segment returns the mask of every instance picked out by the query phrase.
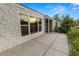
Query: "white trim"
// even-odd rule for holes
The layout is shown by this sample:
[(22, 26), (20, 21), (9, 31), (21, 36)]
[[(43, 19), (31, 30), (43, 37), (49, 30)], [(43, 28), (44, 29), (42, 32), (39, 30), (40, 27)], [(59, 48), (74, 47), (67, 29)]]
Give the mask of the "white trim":
[(49, 18), (48, 20), (48, 34), (49, 32)]
[(39, 29), (39, 17), (38, 20), (38, 32), (40, 32)]
[(30, 31), (30, 26), (29, 15), (28, 18), (28, 26), (29, 36), (31, 34)]
[(29, 26), (27, 25), (20, 25), (23, 26)]

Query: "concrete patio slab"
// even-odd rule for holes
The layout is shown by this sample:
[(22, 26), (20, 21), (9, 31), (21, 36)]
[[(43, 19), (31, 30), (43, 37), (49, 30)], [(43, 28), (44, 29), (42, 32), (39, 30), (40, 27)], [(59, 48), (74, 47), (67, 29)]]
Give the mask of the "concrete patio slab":
[(49, 49), (49, 50), (46, 54), (45, 56), (53, 56), (51, 55), (56, 56), (66, 56), (66, 54), (60, 52), (53, 49)]
[(7, 51), (2, 53), (1, 55), (16, 56), (16, 55), (21, 56), (26, 56), (24, 55), (31, 56), (39, 56), (43, 54), (47, 48), (47, 47), (42, 45), (42, 44), (39, 43), (34, 40), (29, 41), (31, 42), (24, 43), (20, 45), (15, 47), (15, 48), (8, 50)]
[(51, 48), (57, 49), (62, 52), (68, 55), (69, 49), (68, 48), (68, 44), (67, 46), (68, 42), (67, 44), (67, 39), (66, 35), (62, 34), (60, 34), (54, 43)]
[[(49, 33), (47, 34), (46, 34), (43, 36), (36, 39), (35, 40), (45, 45), (49, 46), (52, 42), (53, 41), (55, 40), (57, 33)], [(52, 37), (53, 37), (53, 38), (52, 39)]]
[(5, 56), (66, 56), (70, 53), (69, 52), (67, 41), (67, 37), (65, 34), (57, 33), (52, 32), (54, 33), (45, 34), (36, 38), (24, 43), (20, 44), (20, 45), (8, 50), (1, 53), (0, 54), (0, 55)]

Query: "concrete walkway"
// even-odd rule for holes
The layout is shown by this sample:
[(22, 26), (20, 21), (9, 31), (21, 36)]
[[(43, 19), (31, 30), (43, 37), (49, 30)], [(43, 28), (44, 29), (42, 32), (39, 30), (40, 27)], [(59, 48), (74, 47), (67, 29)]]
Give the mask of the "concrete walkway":
[(0, 53), (0, 55), (12, 56), (10, 55), (15, 56), (68, 56), (69, 54), (69, 52), (67, 40), (67, 36), (65, 34), (55, 33), (48, 33), (50, 34), (45, 34), (37, 38), (30, 40), (32, 41), (26, 42), (18, 46), (16, 46), (16, 47), (6, 51), (2, 53)]

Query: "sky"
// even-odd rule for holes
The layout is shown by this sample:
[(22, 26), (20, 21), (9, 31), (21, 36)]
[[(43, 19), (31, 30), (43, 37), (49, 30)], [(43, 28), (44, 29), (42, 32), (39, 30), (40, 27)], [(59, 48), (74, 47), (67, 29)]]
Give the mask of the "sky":
[(75, 19), (79, 19), (79, 4), (77, 3), (21, 3), (21, 5), (26, 6), (39, 12), (49, 16), (51, 17), (55, 15), (55, 14), (59, 14), (60, 16), (65, 15), (69, 15)]

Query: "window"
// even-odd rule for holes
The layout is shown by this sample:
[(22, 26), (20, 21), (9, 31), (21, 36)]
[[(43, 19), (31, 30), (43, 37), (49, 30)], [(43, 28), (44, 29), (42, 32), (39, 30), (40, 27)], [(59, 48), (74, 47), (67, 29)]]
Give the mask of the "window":
[(28, 16), (24, 14), (20, 14), (20, 20), (21, 28), (21, 32), (22, 36), (28, 35), (34, 33), (38, 32), (42, 30), (42, 19), (40, 17), (39, 19), (35, 17), (32, 16), (28, 17)]
[(43, 19), (39, 18), (39, 24), (38, 28), (39, 26), (39, 31), (43, 30), (42, 29), (42, 20)]
[(38, 32), (38, 19), (34, 17), (30, 16), (32, 17), (29, 17), (30, 27), (30, 32), (31, 34), (34, 33)]
[(20, 14), (20, 18), (21, 16), (20, 20), (21, 26), (21, 30), (22, 36), (28, 35), (29, 34), (28, 25), (28, 19), (26, 15), (22, 14)]

